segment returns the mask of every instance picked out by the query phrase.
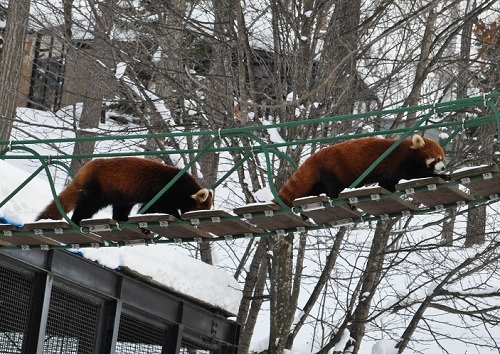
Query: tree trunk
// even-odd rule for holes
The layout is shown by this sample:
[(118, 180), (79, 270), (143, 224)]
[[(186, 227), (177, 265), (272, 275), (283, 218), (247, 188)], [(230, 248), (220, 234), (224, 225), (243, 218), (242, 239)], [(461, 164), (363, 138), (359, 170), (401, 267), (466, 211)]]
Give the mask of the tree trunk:
[[(411, 91), (405, 101), (404, 106), (412, 106), (417, 105), (420, 99), (422, 87), (429, 72), (428, 66), (430, 58), (430, 52), (432, 45), (435, 32), (435, 24), (437, 17), (437, 13), (433, 10), (438, 3), (438, 0), (433, 0), (429, 7), (428, 14), (422, 40), (420, 44), (420, 54), (415, 73)], [(411, 111), (407, 113), (407, 118), (405, 122), (406, 126), (410, 126), (416, 117), (416, 111)], [(400, 124), (404, 112), (398, 114), (393, 124), (394, 127)]]
[[(343, 352), (346, 352), (354, 354), (358, 353), (365, 331), (365, 326), (371, 305), (371, 301), (381, 278), (386, 251), (386, 247), (389, 239), (390, 232), (397, 219), (386, 221), (378, 221), (376, 227), (369, 255), (366, 263), (366, 267), (361, 278), (359, 289), (359, 301), (356, 307), (352, 312), (352, 315), (347, 314), (343, 323), (337, 332), (326, 346), (321, 349), (317, 354), (324, 354), (329, 353), (332, 348), (337, 345), (344, 334), (345, 329), (349, 330), (351, 340), (347, 343)], [(336, 351), (332, 353), (343, 353)]]
[(371, 304), (372, 299), (381, 277), (385, 258), (386, 248), (392, 226), (397, 222), (397, 218), (389, 221), (378, 221), (376, 227), (371, 248), (364, 273), (362, 277), (362, 282), (359, 299), (359, 303), (353, 313), (351, 321), (350, 334), (352, 341), (346, 345), (352, 348), (352, 354), (358, 353), (365, 331), (365, 327)]
[[(361, 0), (341, 0), (335, 2), (335, 9), (329, 25), (325, 39), (325, 49), (319, 64), (321, 71), (318, 86), (324, 89), (319, 90), (317, 100), (329, 104), (328, 114), (332, 115), (352, 113), (357, 92), (355, 90), (356, 79), (358, 75), (356, 67), (358, 56), (357, 52), (359, 40), (359, 35), (357, 29), (359, 25), (361, 13)], [(341, 124), (340, 129), (346, 129), (349, 123)]]
[(235, 92), (233, 78), (238, 76), (233, 73), (232, 59), (234, 44), (234, 29), (232, 25), (236, 22), (235, 10), (235, 6), (232, 0), (212, 0), (215, 12), (214, 35), (215, 40), (212, 46), (213, 54), (211, 58), (207, 85), (208, 89), (205, 108), (206, 108), (206, 119), (213, 130), (230, 126), (234, 126), (234, 98)]
[[(499, 73), (500, 69), (499, 61), (500, 53), (500, 47), (498, 39), (493, 43), (486, 42), (486, 44), (481, 37), (479, 39), (484, 50), (482, 56), (483, 61), (489, 65), (484, 64), (484, 71), (482, 74), (483, 79), (478, 81), (483, 92), (496, 91), (500, 89)], [(478, 127), (474, 135), (474, 142), (478, 142), (475, 148), (475, 163), (482, 164), (491, 164), (494, 160), (499, 137), (497, 135), (496, 124), (492, 123)], [(470, 208), (467, 221), (467, 231), (465, 243), (465, 247), (485, 243), (486, 217), (486, 205), (482, 205), (475, 208)], [(498, 29), (495, 22), (493, 31), (489, 34), (498, 38)], [(486, 114), (492, 114), (491, 108), (485, 107)], [(496, 104), (498, 108), (498, 98)]]
[(278, 236), (272, 248), (272, 266), (271, 270), (270, 301), (271, 315), (270, 322), (269, 354), (282, 354), (285, 348), (285, 341), (290, 329), (288, 326), (290, 313), (296, 311), (290, 307), (290, 303), (292, 284), (293, 244), (293, 234), (286, 236)]
[(335, 240), (330, 253), (327, 258), (326, 263), (316, 284), (309, 298), (303, 308), (299, 320), (287, 338), (286, 349), (291, 349), (295, 338), (304, 324), (310, 313), (317, 301), (322, 291), (326, 285), (335, 264), (340, 253), (340, 249), (344, 239), (347, 230), (346, 227), (341, 227), (335, 235)]
[[(469, 69), (470, 61), (472, 28), (473, 22), (471, 17), (464, 25), (462, 30), (460, 50), (458, 65), (458, 76), (456, 82), (456, 98), (458, 99), (468, 97), (468, 93), (467, 89), (470, 81), (470, 73)], [(456, 208), (446, 210), (448, 218), (443, 223), (442, 239), (444, 244), (448, 246), (453, 246), (454, 226), (456, 218)], [(462, 152), (463, 150), (463, 140), (460, 135), (453, 140), (452, 151), (455, 157), (453, 162), (461, 161), (466, 158)], [(460, 16), (459, 11), (458, 2), (453, 9), (454, 17), (458, 18)], [(460, 121), (466, 119), (464, 112), (458, 112), (456, 120)], [(473, 8), (468, 10), (473, 12)], [(449, 97), (450, 101), (454, 97)]]
[[(150, 31), (159, 33), (155, 38), (158, 42), (161, 52), (161, 57), (153, 74), (156, 95), (163, 100), (165, 107), (169, 112), (172, 120), (179, 125), (191, 126), (192, 122), (187, 120), (188, 116), (185, 111), (185, 103), (186, 97), (189, 93), (184, 65), (186, 57), (185, 51), (186, 47), (185, 38), (186, 33), (184, 17), (186, 13), (187, 5), (185, 0), (178, 0), (167, 2), (156, 0), (150, 3), (152, 7), (151, 12), (159, 17), (160, 28), (153, 27)], [(152, 102), (147, 113), (142, 117), (150, 133), (164, 133), (170, 130), (169, 126), (164, 119), (164, 112), (158, 112), (156, 105)], [(165, 149), (165, 145), (176, 145), (174, 138), (147, 139), (147, 148), (152, 151)], [(170, 164), (171, 162), (168, 156), (162, 156), (163, 161)], [(152, 156), (153, 160), (161, 157)]]
[(263, 299), (263, 294), (267, 277), (267, 262), (266, 255), (268, 240), (261, 239), (257, 247), (246, 277), (243, 292), (243, 297), (240, 306), (237, 318), (238, 322), (242, 324), (238, 352), (244, 354), (248, 352), (252, 336)]
[(30, 0), (10, 0), (7, 14), (5, 31), (3, 48), (0, 55), (0, 140), (9, 140), (16, 115), (16, 111), (18, 96), (18, 89), (23, 61), (23, 53), (27, 30), (30, 7)]
[[(486, 205), (481, 205), (479, 206), (469, 208), (467, 221), (466, 238), (464, 245), (466, 247), (474, 245), (482, 244), (485, 242), (486, 220)], [(480, 164), (491, 164), (493, 160), (495, 142), (496, 128), (495, 123), (489, 124), (478, 127), (475, 136), (474, 140), (478, 142), (478, 144), (475, 148), (476, 162)]]
[[(104, 2), (94, 3), (94, 0), (92, 2), (93, 15), (95, 19), (94, 39), (91, 52), (88, 50), (84, 52), (82, 49), (70, 48), (69, 55), (77, 55), (84, 56), (82, 65), (80, 75), (84, 72), (89, 76), (86, 91), (82, 96), (82, 111), (76, 131), (76, 137), (81, 138), (93, 136), (92, 129), (97, 128), (99, 124), (103, 110), (103, 101), (112, 91), (110, 84), (114, 82), (112, 54), (110, 53), (113, 47), (109, 42), (109, 34), (113, 24), (113, 11), (116, 0), (107, 0)], [(73, 154), (84, 154), (86, 155), (94, 153), (95, 141), (81, 141), (75, 143)], [(91, 159), (89, 156), (76, 159), (72, 159), (70, 168), (75, 172), (79, 170), (84, 163)]]

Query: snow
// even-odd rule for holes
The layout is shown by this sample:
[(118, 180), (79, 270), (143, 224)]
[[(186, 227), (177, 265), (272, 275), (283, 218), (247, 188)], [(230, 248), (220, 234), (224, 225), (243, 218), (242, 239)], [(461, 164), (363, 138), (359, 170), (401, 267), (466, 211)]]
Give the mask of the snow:
[(267, 203), (268, 203), (274, 199), (274, 197), (269, 187), (264, 187), (254, 192), (253, 195), (258, 202)]
[(335, 345), (332, 350), (332, 352), (342, 352), (350, 339), (350, 334), (349, 330), (345, 329), (344, 330), (340, 339)]
[(79, 250), (83, 256), (109, 268), (128, 267), (179, 293), (225, 310), (233, 314), (237, 314), (242, 293), (239, 285), (235, 279), (224, 271), (186, 255), (179, 249), (172, 245), (164, 245), (123, 247), (117, 248), (85, 248)]
[[(269, 127), (267, 130), (269, 134), (270, 138), (271, 143), (284, 143), (286, 142), (279, 133), (278, 129), (276, 128)], [(273, 123), (267, 120), (263, 119), (262, 121), (263, 125), (267, 126), (273, 124)], [(287, 147), (283, 146), (278, 148), (281, 152), (286, 152), (286, 148)]]
[[(40, 178), (36, 178), (29, 182), (27, 186), (19, 191), (13, 198), (0, 208), (0, 216), (21, 224), (32, 221), (41, 210), (46, 202), (52, 198), (52, 196), (47, 187), (47, 182)], [(30, 174), (8, 162), (0, 159), (0, 171), (2, 171), (2, 183), (0, 183), (0, 202), (14, 191), (21, 182), (28, 178)]]
[(393, 341), (387, 340), (381, 340), (376, 342), (372, 348), (372, 354), (397, 354), (398, 350), (395, 346), (397, 343)]
[(115, 73), (115, 77), (118, 79), (121, 79), (123, 76), (126, 70), (127, 66), (127, 64), (123, 62), (120, 62), (119, 64), (118, 62)]

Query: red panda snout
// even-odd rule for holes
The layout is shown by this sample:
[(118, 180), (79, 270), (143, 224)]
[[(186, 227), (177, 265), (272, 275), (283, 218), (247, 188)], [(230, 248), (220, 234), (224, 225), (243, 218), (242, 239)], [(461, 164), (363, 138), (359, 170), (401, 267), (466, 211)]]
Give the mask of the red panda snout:
[(441, 161), (437, 162), (434, 166), (434, 171), (437, 173), (443, 172), (445, 169), (445, 164)]
[(440, 174), (438, 173), (443, 173), (445, 169), (445, 165), (440, 156), (437, 158), (429, 158), (425, 160), (426, 165), (429, 169), (433, 169), (435, 173)]

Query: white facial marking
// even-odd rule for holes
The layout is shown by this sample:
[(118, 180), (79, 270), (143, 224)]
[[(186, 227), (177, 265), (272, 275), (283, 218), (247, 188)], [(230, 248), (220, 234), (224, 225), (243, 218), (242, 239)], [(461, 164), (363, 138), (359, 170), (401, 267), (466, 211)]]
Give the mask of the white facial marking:
[(444, 163), (441, 161), (440, 161), (434, 165), (434, 168), (435, 172), (440, 172), (444, 171), (445, 167)]
[(437, 159), (434, 158), (427, 158), (425, 161), (427, 167), (430, 167), (432, 163)]

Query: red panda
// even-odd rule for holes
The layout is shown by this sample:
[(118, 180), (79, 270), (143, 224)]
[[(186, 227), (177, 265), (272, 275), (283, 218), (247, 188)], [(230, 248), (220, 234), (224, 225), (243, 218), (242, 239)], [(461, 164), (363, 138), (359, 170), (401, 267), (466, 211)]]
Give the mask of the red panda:
[[(67, 212), (74, 210), (71, 220), (77, 224), (83, 219), (92, 217), (96, 212), (108, 205), (112, 205), (112, 218), (119, 221), (127, 221), (129, 213), (135, 204), (145, 205), (180, 171), (179, 169), (156, 161), (131, 157), (122, 158), (96, 159), (87, 163), (81, 168), (72, 181), (59, 195), (59, 199), (63, 208)], [(185, 173), (146, 211), (152, 213), (167, 213), (178, 217), (180, 213), (194, 210), (209, 209), (213, 206), (213, 191), (205, 188), (201, 188), (191, 175)], [(53, 201), (39, 214), (36, 220), (45, 219), (62, 219), (61, 215)]]
[[(352, 140), (340, 143), (321, 149), (306, 159), (278, 192), (279, 196), (286, 205), (291, 206), (294, 199), (310, 195), (319, 195), (324, 193), (331, 198), (336, 198), (343, 189), (350, 186), (370, 165), (394, 143), (394, 139), (367, 137)], [(396, 191), (394, 186), (402, 179), (410, 179), (428, 177), (436, 175), (443, 176), (445, 155), (443, 149), (436, 141), (416, 134), (410, 139), (406, 139), (393, 151), (362, 181), (360, 185), (378, 182), (380, 186), (392, 192)]]

